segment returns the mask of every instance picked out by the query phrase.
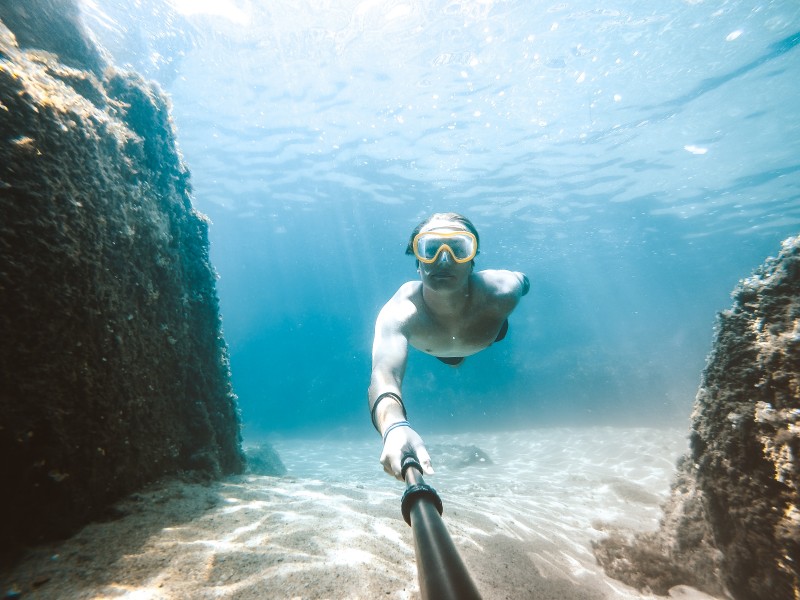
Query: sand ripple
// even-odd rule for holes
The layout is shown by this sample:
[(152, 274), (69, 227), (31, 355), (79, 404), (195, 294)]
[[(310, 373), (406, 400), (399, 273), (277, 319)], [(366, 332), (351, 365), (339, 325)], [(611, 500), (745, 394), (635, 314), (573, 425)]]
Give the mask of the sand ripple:
[[(402, 484), (384, 475), (378, 463), (379, 439), (362, 440), (278, 440), (273, 442), (289, 471), (288, 477), (243, 476), (208, 486), (174, 483), (139, 494), (119, 506), (120, 519), (91, 525), (66, 542), (39, 548), (14, 570), (3, 575), (5, 589), (19, 590), (25, 598), (49, 600), (124, 598), (135, 599), (413, 599), (419, 597), (412, 533), (399, 514)], [(491, 459), (491, 465), (463, 467), (457, 460), (435, 462), (437, 474), (427, 479), (442, 495), (447, 526), (485, 599), (527, 600), (628, 599), (653, 598), (606, 577), (596, 563), (590, 545), (613, 526), (640, 531), (655, 529), (677, 458), (687, 447), (684, 431), (647, 428), (561, 428), (512, 432), (429, 436), (426, 441), (450, 451), (477, 446)], [(673, 597), (686, 600), (710, 598), (689, 588), (674, 588)]]

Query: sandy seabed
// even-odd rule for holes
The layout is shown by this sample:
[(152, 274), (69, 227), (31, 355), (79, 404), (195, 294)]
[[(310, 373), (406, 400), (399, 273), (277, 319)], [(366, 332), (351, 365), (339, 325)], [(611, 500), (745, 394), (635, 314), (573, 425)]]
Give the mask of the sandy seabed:
[[(418, 599), (419, 593), (412, 532), (399, 514), (403, 484), (385, 475), (378, 463), (380, 444), (378, 438), (366, 440), (271, 440), (290, 472), (286, 477), (240, 476), (209, 485), (170, 483), (139, 493), (119, 504), (115, 520), (90, 525), (68, 540), (36, 548), (11, 570), (1, 574), (0, 597), (62, 600), (124, 598), (134, 600), (189, 599)], [(608, 578), (595, 561), (590, 544), (613, 530), (643, 531), (656, 529), (677, 458), (687, 450), (686, 431), (673, 428), (543, 428), (513, 432), (426, 436), (437, 473), (425, 479), (438, 490), (444, 504), (444, 521), (484, 600), (587, 600), (659, 598)], [(474, 445), (485, 452), (490, 460), (467, 466), (459, 465), (458, 450)], [(671, 590), (669, 597), (696, 600), (713, 598), (681, 585)]]

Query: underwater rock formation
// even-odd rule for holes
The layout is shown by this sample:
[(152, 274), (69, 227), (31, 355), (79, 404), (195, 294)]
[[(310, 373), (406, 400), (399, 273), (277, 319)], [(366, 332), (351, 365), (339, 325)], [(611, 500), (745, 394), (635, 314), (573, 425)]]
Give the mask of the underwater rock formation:
[(191, 208), (189, 174), (176, 149), (173, 129), (164, 95), (137, 75), (121, 72), (102, 62), (102, 55), (81, 31), (74, 3), (63, 0), (1, 1), (0, 6), (0, 374), (0, 480), (3, 484), (0, 553), (8, 553), (21, 545), (69, 534), (82, 524), (101, 515), (113, 501), (163, 476), (186, 473), (195, 477), (212, 477), (244, 470), (239, 417), (230, 381), (227, 347), (222, 337), (214, 273), (208, 257), (207, 220)]
[(733, 294), (733, 307), (719, 315), (715, 339), (695, 402), (689, 454), (682, 459), (659, 532), (637, 536), (631, 543), (618, 534), (596, 545), (595, 554), (608, 573), (641, 589), (647, 587), (660, 594), (681, 582), (718, 595), (725, 589), (737, 600), (800, 599), (800, 340), (800, 236), (785, 240), (778, 258), (770, 259), (750, 277), (740, 282)]
[(475, 467), (490, 466), (494, 464), (488, 454), (480, 448), (474, 445), (448, 444), (440, 443), (430, 445), (429, 449), (436, 457), (436, 464), (437, 468), (453, 469), (461, 469), (471, 467)]
[(275, 476), (279, 477), (287, 474), (287, 470), (276, 450), (268, 443), (263, 443), (244, 448), (247, 466), (246, 473), (257, 475)]

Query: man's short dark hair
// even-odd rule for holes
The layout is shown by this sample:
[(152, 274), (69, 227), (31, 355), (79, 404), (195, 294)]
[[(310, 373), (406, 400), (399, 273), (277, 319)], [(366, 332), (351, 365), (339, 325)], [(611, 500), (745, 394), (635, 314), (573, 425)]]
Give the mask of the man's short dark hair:
[(458, 213), (450, 212), (448, 213), (436, 213), (430, 216), (418, 224), (412, 232), (406, 249), (405, 253), (409, 255), (414, 255), (413, 246), (413, 241), (417, 234), (430, 222), (435, 219), (455, 221), (461, 225), (475, 236), (478, 246), (478, 250), (475, 255), (479, 252), (480, 244), (480, 240), (478, 232), (472, 222), (466, 217)]

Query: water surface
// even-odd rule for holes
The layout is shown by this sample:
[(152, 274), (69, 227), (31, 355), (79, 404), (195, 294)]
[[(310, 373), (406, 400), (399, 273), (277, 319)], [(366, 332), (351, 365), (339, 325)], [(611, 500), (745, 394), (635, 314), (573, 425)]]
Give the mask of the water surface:
[(728, 306), (731, 288), (800, 228), (800, 103), (796, 102), (800, 69), (800, 5), (790, 0), (754, 4), (742, 1), (574, 2), (389, 0), (217, 0), (84, 0), (88, 25), (120, 65), (127, 63), (159, 82), (172, 99), (179, 144), (192, 173), (196, 207), (212, 218), (211, 243), (234, 379), (248, 435), (316, 430), (336, 436), (369, 434), (366, 402), (372, 329), (376, 312), (402, 282), (416, 277), (413, 260), (403, 254), (410, 229), (431, 211), (458, 210), (473, 219), (482, 237), (478, 268), (506, 268), (527, 272), (533, 289), (512, 317), (509, 337), (454, 370), (419, 352), (411, 355), (404, 391), (411, 417), (421, 431), (590, 423), (646, 425), (686, 424), (718, 312)]

